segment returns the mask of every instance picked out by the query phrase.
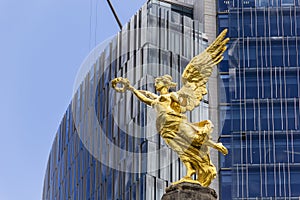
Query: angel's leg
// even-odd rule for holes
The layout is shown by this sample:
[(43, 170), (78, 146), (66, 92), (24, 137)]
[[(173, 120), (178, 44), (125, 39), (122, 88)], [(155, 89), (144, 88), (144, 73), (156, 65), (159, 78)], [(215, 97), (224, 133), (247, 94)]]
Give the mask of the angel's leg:
[(191, 178), (191, 176), (195, 174), (196, 171), (195, 170), (192, 166), (190, 162), (186, 161), (183, 161), (183, 162), (187, 169), (187, 173), (185, 177), (186, 178)]
[[(185, 166), (187, 170), (186, 176), (181, 179), (178, 183), (182, 181), (188, 181), (190, 182), (194, 180), (190, 177), (196, 173), (196, 171), (193, 167), (191, 163), (190, 163), (186, 153), (184, 150), (186, 144), (183, 143), (186, 143), (184, 139), (179, 137), (175, 139), (165, 138), (164, 139), (168, 146), (174, 150), (178, 155), (180, 159), (183, 163)], [(169, 135), (172, 135), (170, 132)], [(165, 132), (164, 136), (166, 134)], [(176, 182), (175, 183), (176, 185)]]

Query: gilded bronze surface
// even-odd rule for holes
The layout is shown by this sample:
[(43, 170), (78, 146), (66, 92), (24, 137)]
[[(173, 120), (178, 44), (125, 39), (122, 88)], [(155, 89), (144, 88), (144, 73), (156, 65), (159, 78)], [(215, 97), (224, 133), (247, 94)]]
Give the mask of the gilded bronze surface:
[[(176, 83), (172, 82), (172, 78), (169, 74), (155, 79), (155, 86), (160, 95), (154, 94), (148, 91), (138, 90), (131, 86), (129, 80), (121, 77), (117, 78), (112, 81), (112, 87), (118, 92), (124, 92), (128, 90), (132, 92), (137, 98), (148, 105), (152, 106), (156, 111), (157, 115), (156, 120), (156, 126), (157, 130), (168, 146), (174, 150), (187, 168), (187, 172), (186, 176), (172, 184), (184, 182), (198, 183), (205, 187), (209, 186), (212, 181), (216, 176), (216, 169), (210, 160), (209, 147), (211, 147), (226, 155), (228, 152), (227, 148), (220, 143), (216, 143), (211, 140), (211, 134), (213, 130), (213, 125), (211, 121), (207, 120), (195, 123), (189, 122), (184, 112), (192, 110), (199, 105), (204, 95), (207, 94), (206, 84), (212, 72), (214, 66), (223, 60), (223, 54), (226, 49), (226, 45), (230, 38), (225, 38), (227, 30), (224, 30), (209, 47), (206, 48), (204, 52), (194, 57), (186, 67), (182, 75), (183, 86), (179, 91), (169, 93), (169, 88), (176, 86)], [(196, 173), (197, 179), (195, 180), (191, 177)], [(122, 88), (118, 87), (117, 84), (122, 85)]]

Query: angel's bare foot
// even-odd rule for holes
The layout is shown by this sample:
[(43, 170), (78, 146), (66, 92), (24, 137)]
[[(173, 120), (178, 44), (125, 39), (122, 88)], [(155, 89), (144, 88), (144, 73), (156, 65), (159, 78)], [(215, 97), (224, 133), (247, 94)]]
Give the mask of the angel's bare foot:
[(222, 154), (227, 155), (228, 153), (228, 151), (226, 147), (221, 143), (216, 143), (215, 145), (215, 149), (216, 149), (222, 153)]
[(190, 177), (183, 177), (183, 178), (175, 182), (174, 182), (170, 184), (175, 185), (183, 182), (187, 182), (191, 183), (200, 184), (201, 185), (199, 181), (198, 180), (194, 180)]
[(193, 169), (187, 169), (187, 173), (186, 177), (190, 177), (196, 173), (197, 172)]

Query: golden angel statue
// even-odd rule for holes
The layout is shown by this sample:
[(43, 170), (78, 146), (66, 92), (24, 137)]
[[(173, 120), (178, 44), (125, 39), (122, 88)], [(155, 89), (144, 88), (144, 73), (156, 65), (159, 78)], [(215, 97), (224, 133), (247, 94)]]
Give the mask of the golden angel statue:
[[(160, 95), (154, 94), (148, 91), (138, 90), (131, 86), (128, 79), (120, 77), (112, 80), (112, 87), (118, 92), (124, 92), (127, 90), (131, 91), (138, 99), (155, 109), (157, 114), (156, 121), (156, 126), (157, 130), (167, 145), (177, 153), (180, 159), (187, 168), (187, 175), (173, 184), (185, 182), (199, 183), (206, 188), (216, 176), (216, 169), (210, 160), (209, 147), (211, 147), (226, 155), (228, 152), (227, 148), (220, 143), (216, 143), (211, 140), (211, 134), (213, 130), (213, 124), (208, 119), (200, 122), (194, 123), (189, 122), (184, 112), (191, 111), (199, 105), (204, 95), (207, 94), (206, 84), (212, 72), (214, 66), (223, 60), (223, 54), (226, 49), (226, 45), (230, 38), (224, 38), (228, 30), (224, 30), (208, 48), (203, 52), (193, 58), (186, 67), (182, 75), (183, 86), (179, 91), (169, 93), (169, 88), (176, 86), (176, 83), (172, 82), (172, 77), (168, 74), (155, 79), (155, 86)], [(197, 174), (197, 180), (193, 180), (192, 175)], [(116, 85), (123, 85), (121, 88)]]

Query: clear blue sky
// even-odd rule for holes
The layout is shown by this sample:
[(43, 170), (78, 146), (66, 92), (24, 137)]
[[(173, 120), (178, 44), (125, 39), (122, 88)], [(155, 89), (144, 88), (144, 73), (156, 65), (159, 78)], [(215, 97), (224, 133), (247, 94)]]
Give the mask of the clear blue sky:
[[(80, 65), (93, 47), (118, 31), (118, 27), (108, 7), (106, 0), (0, 0), (0, 65), (1, 69), (0, 76), (0, 132), (1, 136), (0, 143), (0, 200), (41, 200), (44, 175), (49, 154), (54, 136), (61, 119), (71, 99), (75, 77)], [(111, 0), (123, 24), (139, 9), (146, 0)]]

